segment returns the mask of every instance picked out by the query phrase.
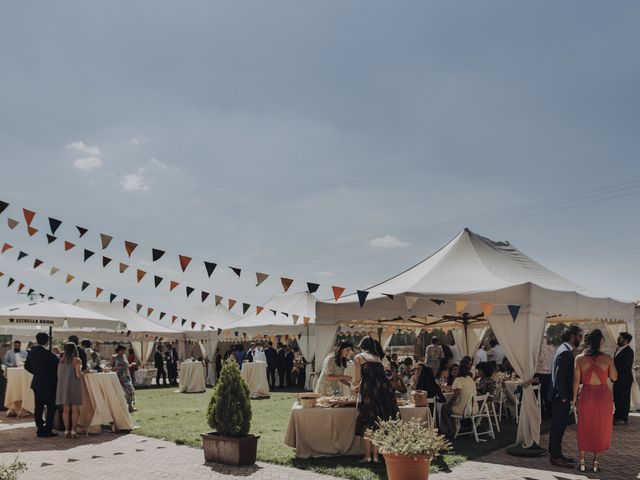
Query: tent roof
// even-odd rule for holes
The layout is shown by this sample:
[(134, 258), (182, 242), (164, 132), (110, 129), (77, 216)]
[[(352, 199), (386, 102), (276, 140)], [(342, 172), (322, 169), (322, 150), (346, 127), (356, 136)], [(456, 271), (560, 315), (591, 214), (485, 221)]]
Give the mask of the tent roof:
[(91, 311), (99, 313), (122, 321), (126, 323), (127, 329), (133, 333), (147, 333), (157, 335), (179, 335), (183, 332), (156, 323), (140, 315), (128, 307), (124, 307), (122, 302), (106, 302), (78, 300), (75, 305)]
[[(192, 314), (189, 318), (190, 321), (194, 321), (216, 329), (224, 329), (229, 325), (237, 321), (240, 317), (227, 309), (223, 305), (220, 304), (216, 305), (200, 305), (195, 307)], [(193, 331), (189, 328), (185, 328), (185, 331)]]
[(99, 313), (74, 305), (54, 300), (40, 300), (21, 304), (0, 308), (0, 324), (19, 327), (34, 326), (40, 326), (76, 329), (102, 329), (115, 330), (125, 327), (121, 321), (105, 314)]

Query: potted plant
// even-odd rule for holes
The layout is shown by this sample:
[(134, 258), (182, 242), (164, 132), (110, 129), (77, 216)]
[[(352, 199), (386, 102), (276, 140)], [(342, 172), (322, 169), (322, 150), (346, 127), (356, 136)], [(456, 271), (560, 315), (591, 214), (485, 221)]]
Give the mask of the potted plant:
[(438, 455), (451, 449), (451, 443), (435, 429), (429, 426), (423, 421), (417, 418), (413, 418), (407, 421), (398, 418), (385, 421), (378, 421), (375, 429), (369, 429), (365, 435), (379, 450), (383, 454), (389, 480), (423, 480), (428, 479), (431, 460)]
[(219, 379), (214, 389), (207, 413), (209, 426), (216, 431), (202, 434), (205, 461), (238, 466), (254, 464), (256, 459), (257, 444), (259, 436), (249, 434), (252, 413), (250, 399), (250, 393), (241, 375), (240, 370), (235, 360), (231, 359), (224, 364)]

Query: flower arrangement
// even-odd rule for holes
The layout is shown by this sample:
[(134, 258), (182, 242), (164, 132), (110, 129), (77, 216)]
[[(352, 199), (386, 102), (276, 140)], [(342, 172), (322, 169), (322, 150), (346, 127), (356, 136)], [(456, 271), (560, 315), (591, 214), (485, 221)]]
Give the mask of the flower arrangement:
[(414, 418), (407, 421), (398, 418), (385, 421), (378, 421), (375, 429), (368, 429), (364, 436), (371, 441), (383, 454), (399, 455), (408, 457), (425, 456), (429, 458), (433, 458), (444, 452), (451, 451), (451, 443), (443, 436), (438, 433), (436, 429), (429, 426), (422, 419)]
[(27, 467), (26, 463), (22, 462), (21, 463), (17, 457), (12, 463), (6, 465), (0, 463), (0, 480), (18, 480), (20, 474), (26, 471)]

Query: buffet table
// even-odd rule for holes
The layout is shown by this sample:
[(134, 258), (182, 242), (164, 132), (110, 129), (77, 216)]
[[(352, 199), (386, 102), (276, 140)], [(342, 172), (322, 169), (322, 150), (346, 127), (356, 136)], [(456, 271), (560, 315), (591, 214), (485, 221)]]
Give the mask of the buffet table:
[[(292, 409), (288, 427), (284, 441), (286, 445), (296, 449), (296, 457), (303, 458), (320, 457), (338, 455), (362, 455), (362, 438), (355, 436), (356, 407), (344, 407), (326, 408), (322, 407), (302, 408), (297, 402)], [(428, 407), (400, 406), (401, 418), (405, 420), (416, 417), (430, 423), (430, 415)]]
[(202, 363), (197, 361), (185, 361), (180, 364), (179, 381), (179, 387), (178, 392), (183, 393), (200, 393), (206, 391), (206, 385), (204, 367)]
[(267, 377), (266, 362), (247, 362), (242, 365), (241, 375), (246, 384), (252, 398), (260, 398), (269, 397), (269, 387)]
[(89, 431), (99, 431), (99, 426), (105, 424), (113, 424), (117, 430), (132, 430), (135, 426), (128, 411), (128, 407), (123, 390), (116, 373), (109, 373), (84, 373), (81, 378), (83, 401), (80, 410), (78, 424), (84, 427)]
[(20, 416), (24, 414), (31, 414), (34, 410), (34, 394), (31, 388), (32, 374), (22, 367), (9, 367), (6, 371), (7, 380), (4, 405), (7, 409), (7, 416), (13, 415)]
[(157, 372), (157, 368), (150, 368), (148, 369), (139, 369), (134, 372), (133, 379), (134, 386), (148, 387), (152, 385), (152, 379), (156, 378)]

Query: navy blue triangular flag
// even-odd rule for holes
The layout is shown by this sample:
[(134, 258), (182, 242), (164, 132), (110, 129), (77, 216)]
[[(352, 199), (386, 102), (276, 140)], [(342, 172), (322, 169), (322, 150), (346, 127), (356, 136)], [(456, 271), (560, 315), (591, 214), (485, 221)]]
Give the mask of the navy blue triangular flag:
[(519, 311), (521, 307), (518, 305), (508, 305), (508, 308), (511, 314), (514, 323), (516, 321)]
[(242, 306), (243, 314), (247, 314), (246, 313), (251, 306), (251, 305), (247, 303), (243, 303)]
[(3, 213), (5, 209), (9, 206), (9, 203), (2, 201), (0, 201), (0, 214)]
[(369, 293), (370, 292), (366, 291), (357, 290), (357, 294), (359, 301), (360, 307), (362, 308)]
[(17, 261), (18, 259), (18, 261), (27, 256), (28, 256), (28, 254), (22, 251), (20, 251), (18, 255)]
[(277, 311), (272, 309), (269, 310), (273, 313), (274, 317), (277, 313)]
[(82, 282), (81, 291), (84, 291), (90, 284), (88, 282), (84, 281)]
[(76, 227), (77, 231), (78, 229), (79, 234), (79, 238), (82, 238), (88, 231), (89, 230), (83, 227), (77, 226)]
[(58, 238), (53, 235), (49, 234), (46, 234), (47, 240), (49, 245), (50, 244), (52, 243)]
[(204, 261), (204, 263), (209, 279), (217, 266), (217, 264), (215, 263)]
[(158, 249), (152, 248), (152, 259), (154, 262), (160, 259), (165, 253), (166, 252)]
[(388, 294), (383, 294), (386, 296), (391, 300), (393, 301), (394, 299), (394, 295)]
[(154, 276), (154, 282), (155, 288), (157, 288), (163, 280), (163, 277), (162, 277), (155, 275)]
[(102, 260), (103, 267), (106, 267), (112, 260), (111, 258), (104, 256), (103, 255)]
[(194, 289), (193, 287), (187, 286), (186, 287), (186, 294), (187, 298), (193, 293)]
[(142, 307), (142, 305), (140, 304), (136, 304), (136, 312), (139, 313)]
[(85, 249), (84, 250), (84, 262), (86, 262), (90, 257), (94, 255), (95, 252)]
[(438, 305), (441, 305), (445, 303), (445, 301), (440, 299), (431, 299), (432, 302)]
[(205, 291), (201, 291), (201, 301), (204, 303), (208, 297), (209, 297), (210, 293)]
[(307, 282), (308, 292), (312, 294), (316, 292), (318, 289), (320, 285), (316, 283)]
[(63, 222), (59, 220), (54, 218), (49, 217), (49, 221), (51, 233), (54, 235), (62, 223)]
[(15, 279), (10, 277), (8, 281), (7, 287), (10, 287), (15, 281)]
[(166, 314), (165, 312), (160, 312), (159, 316), (159, 320), (162, 320)]
[(280, 312), (281, 314), (287, 317), (289, 316), (289, 314), (285, 312)]
[(112, 302), (116, 299), (117, 295), (112, 293), (110, 295), (110, 303), (114, 303)]
[(181, 325), (184, 326), (187, 320), (183, 318), (181, 320)]
[(229, 267), (238, 277), (239, 279), (241, 276), (241, 269), (236, 267)]
[(27, 295), (30, 296), (34, 293), (34, 289), (32, 288), (31, 287), (28, 291)]
[(123, 308), (125, 308), (130, 302), (131, 301), (125, 298), (124, 300), (123, 298)]
[(217, 333), (219, 336), (222, 332), (222, 329), (220, 328), (217, 329)]

